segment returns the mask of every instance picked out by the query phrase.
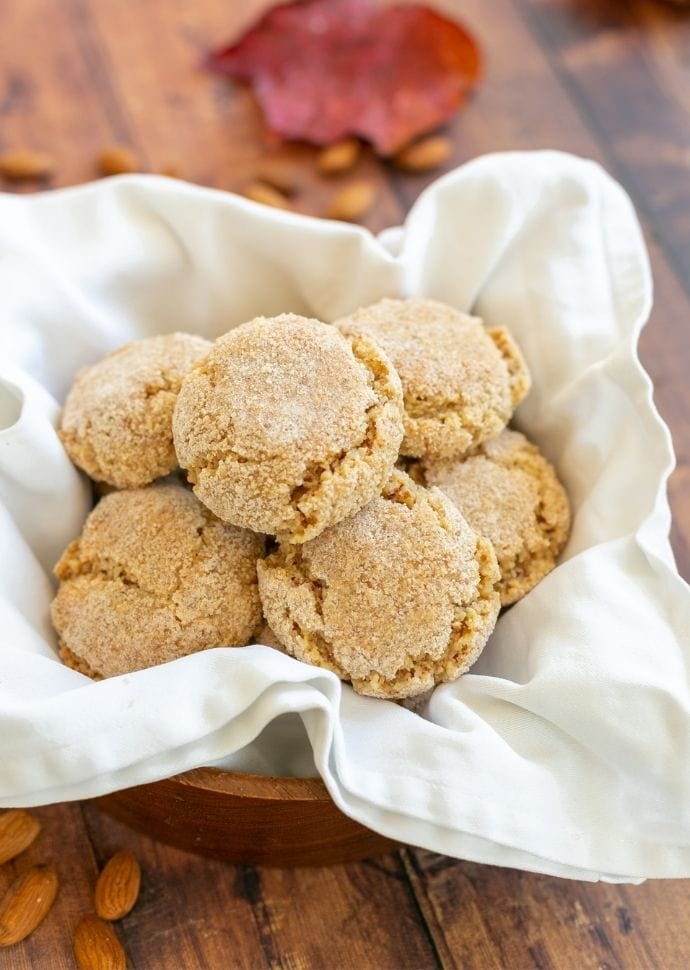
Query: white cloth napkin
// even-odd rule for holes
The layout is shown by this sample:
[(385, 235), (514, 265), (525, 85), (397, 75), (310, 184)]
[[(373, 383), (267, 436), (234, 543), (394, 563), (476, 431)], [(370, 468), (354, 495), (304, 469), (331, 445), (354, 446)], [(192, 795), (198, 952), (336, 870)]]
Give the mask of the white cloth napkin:
[[(651, 287), (647, 258), (634, 212), (624, 192), (595, 164), (554, 152), (486, 156), (449, 174), (423, 193), (401, 229), (388, 230), (379, 240), (360, 228), (265, 209), (241, 198), (158, 177), (127, 177), (29, 198), (0, 197), (0, 806), (25, 806), (92, 796), (210, 763), (268, 773), (320, 773), (342, 811), (388, 836), (454, 856), (587, 879), (690, 875), (690, 593), (672, 565), (665, 483), (673, 462), (668, 432), (653, 407), (650, 382), (636, 358), (636, 338), (649, 312)], [(48, 614), (52, 591), (49, 568), (88, 512), (88, 491), (62, 451), (53, 429), (58, 407), (77, 369), (128, 339), (182, 328), (212, 337), (257, 314), (297, 311), (330, 320), (384, 295), (433, 295), (511, 329), (527, 356), (535, 386), (519, 413), (519, 423), (557, 465), (574, 505), (574, 527), (563, 561), (534, 591), (504, 615), (473, 672), (433, 693), (426, 720), (392, 703), (362, 698), (330, 674), (263, 647), (217, 649), (95, 684), (56, 661)]]

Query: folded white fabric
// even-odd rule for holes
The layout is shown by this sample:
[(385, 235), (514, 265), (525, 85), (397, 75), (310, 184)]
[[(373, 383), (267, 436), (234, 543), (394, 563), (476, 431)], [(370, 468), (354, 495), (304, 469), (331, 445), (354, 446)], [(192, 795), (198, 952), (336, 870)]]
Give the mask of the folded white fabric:
[[(668, 433), (654, 409), (649, 381), (636, 358), (636, 339), (649, 311), (651, 288), (647, 259), (634, 211), (622, 190), (595, 164), (554, 152), (486, 156), (444, 177), (421, 196), (401, 229), (389, 230), (378, 240), (362, 229), (265, 209), (238, 197), (156, 177), (132, 176), (31, 198), (0, 196), (0, 806), (33, 805), (100, 794), (210, 763), (270, 773), (321, 773), (336, 803), (350, 816), (394, 838), (460, 857), (587, 879), (690, 875), (690, 592), (675, 571), (668, 543), (669, 515), (664, 486), (673, 461)], [(385, 295), (431, 295), (511, 328), (529, 361), (535, 386), (519, 412), (519, 423), (557, 465), (575, 508), (574, 528), (561, 565), (501, 619), (477, 666), (456, 683), (435, 690), (425, 720), (394, 704), (357, 696), (332, 675), (263, 647), (210, 650), (166, 665), (95, 684), (57, 661), (49, 622), (50, 566), (88, 512), (88, 492), (63, 453), (53, 428), (58, 406), (78, 369), (127, 339), (180, 329), (213, 337), (253, 315), (295, 311), (330, 320)]]

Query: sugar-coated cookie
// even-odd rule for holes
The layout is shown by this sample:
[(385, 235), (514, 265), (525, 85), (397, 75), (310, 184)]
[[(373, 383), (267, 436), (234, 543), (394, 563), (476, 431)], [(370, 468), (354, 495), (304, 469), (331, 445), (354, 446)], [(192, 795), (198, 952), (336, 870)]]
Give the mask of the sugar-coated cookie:
[(404, 392), (405, 435), (400, 452), (405, 456), (440, 458), (462, 455), (483, 441), (495, 436), (505, 427), (517, 405), (530, 389), (530, 377), (521, 353), (505, 328), (485, 330), (480, 320), (435, 300), (415, 298), (402, 300), (386, 298), (337, 321), (336, 325), (344, 334), (367, 336), (378, 344), (389, 357), (400, 376)]
[(503, 606), (514, 603), (528, 592), (553, 568), (567, 538), (570, 525), (570, 510), (568, 498), (551, 465), (525, 436), (513, 430), (505, 430), (496, 438), (484, 443), (465, 460), (424, 461), (419, 464), (426, 484), (438, 486), (456, 505), (473, 529), (490, 539), (496, 552), (502, 577), (499, 587)]
[(288, 653), (285, 647), (281, 642), (265, 620), (264, 621), (255, 635), (254, 642), (258, 644), (271, 647), (278, 650), (283, 653)]
[(210, 647), (247, 645), (262, 619), (256, 576), (256, 560), (263, 552), (263, 538), (221, 522), (198, 501), (190, 490), (174, 485), (155, 485), (142, 489), (113, 492), (102, 499), (88, 517), (81, 536), (69, 545), (54, 570), (61, 584), (52, 605), (52, 620), (59, 637), (61, 658), (72, 667), (95, 677), (109, 677), (160, 663)]
[(183, 376), (197, 359), (208, 351), (211, 344), (200, 337), (183, 333), (172, 333), (131, 342), (113, 351), (100, 361), (78, 373), (63, 410), (59, 434), (71, 460), (92, 478), (118, 488), (141, 487), (173, 471), (177, 465), (172, 436), (172, 415), (176, 398)]
[(180, 463), (186, 470), (197, 495), (220, 519), (300, 544), (356, 511), (380, 493), (394, 464), (403, 433), (402, 392), (399, 379), (387, 357), (366, 337), (346, 338), (332, 326), (290, 313), (273, 318), (257, 318), (232, 330), (217, 341), (210, 352), (194, 366), (182, 383), (173, 418), (174, 441)]
[(494, 551), (489, 541), (477, 535), (445, 496), (437, 489), (427, 490), (396, 469), (387, 483), (383, 493), (355, 515), (326, 530), (316, 538), (300, 546), (285, 544), (257, 565), (264, 616), (279, 639), (296, 658), (331, 670), (363, 694), (387, 698), (401, 698), (420, 694), (438, 683), (455, 679), (475, 662), (495, 624), (500, 602), (495, 587), (499, 574)]

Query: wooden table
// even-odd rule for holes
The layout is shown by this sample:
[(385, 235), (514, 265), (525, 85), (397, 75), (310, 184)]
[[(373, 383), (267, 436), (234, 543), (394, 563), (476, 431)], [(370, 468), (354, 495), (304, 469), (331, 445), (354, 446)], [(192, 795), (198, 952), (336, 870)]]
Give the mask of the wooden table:
[[(690, 881), (654, 882), (634, 888), (584, 884), (466, 863), (412, 848), (358, 864), (315, 870), (286, 871), (227, 866), (175, 851), (137, 835), (86, 805), (66, 804), (37, 810), (45, 832), (15, 868), (53, 859), (59, 866), (62, 887), (53, 913), (30, 939), (0, 956), (0, 968), (54, 970), (73, 966), (69, 936), (78, 918), (90, 910), (95, 872), (114, 849), (131, 846), (141, 860), (145, 878), (139, 905), (118, 927), (131, 966), (140, 970), (255, 968), (541, 968), (656, 968), (674, 970), (690, 965)], [(496, 149), (556, 147), (598, 159), (629, 189), (644, 222), (656, 280), (656, 303), (651, 323), (643, 335), (641, 354), (655, 382), (657, 404), (672, 430), (680, 464), (671, 481), (675, 550), (682, 574), (690, 576), (690, 42), (690, 13), (652, 0), (449, 0), (444, 7), (461, 15), (479, 36), (487, 56), (486, 79), (473, 102), (448, 128), (456, 150), (448, 167)], [(114, 142), (131, 145), (148, 171), (174, 165), (191, 181), (241, 191), (267, 148), (260, 117), (252, 97), (198, 71), (202, 51), (228, 37), (260, 4), (174, 0), (4, 0), (0, 8), (0, 149), (29, 147), (50, 151), (56, 162), (55, 186), (92, 179), (97, 151)], [(379, 185), (378, 203), (365, 221), (374, 231), (398, 222), (430, 177), (400, 175), (367, 157), (361, 169)], [(304, 162), (305, 183), (297, 204), (306, 212), (321, 214), (333, 187), (313, 173), (313, 150), (302, 145), (287, 153)], [(0, 892), (13, 877), (14, 866), (0, 868)]]

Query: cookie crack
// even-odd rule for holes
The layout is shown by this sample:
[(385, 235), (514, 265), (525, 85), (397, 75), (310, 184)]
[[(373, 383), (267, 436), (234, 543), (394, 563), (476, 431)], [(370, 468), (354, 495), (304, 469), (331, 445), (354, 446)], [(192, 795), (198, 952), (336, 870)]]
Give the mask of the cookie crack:
[[(468, 413), (473, 407), (473, 403), (466, 400), (467, 399), (460, 395), (452, 400), (417, 397), (405, 397), (405, 413), (407, 418), (415, 422), (431, 421), (444, 424), (453, 419), (457, 419), (472, 442), (477, 442), (486, 432), (485, 425), (469, 418)], [(483, 413), (484, 419), (492, 415), (504, 428), (511, 411), (510, 405), (502, 408), (496, 403), (486, 407)]]
[(289, 504), (296, 516), (300, 527), (305, 530), (317, 523), (316, 512), (306, 513), (302, 507), (306, 500), (318, 496), (323, 484), (325, 476), (337, 477), (347, 462), (352, 461), (358, 453), (363, 453), (366, 459), (373, 453), (380, 436), (379, 425), (383, 418), (385, 410), (392, 405), (391, 393), (387, 391), (390, 377), (386, 364), (367, 352), (370, 342), (366, 338), (354, 337), (349, 339), (353, 355), (357, 361), (367, 372), (376, 400), (365, 409), (366, 426), (361, 438), (347, 449), (342, 449), (337, 453), (319, 462), (312, 462), (306, 468), (301, 482), (291, 490)]
[(448, 644), (442, 655), (436, 656), (427, 651), (422, 654), (406, 654), (401, 664), (389, 678), (371, 667), (365, 676), (352, 677), (334, 660), (332, 644), (325, 635), (325, 620), (323, 608), (323, 592), (327, 586), (325, 582), (312, 574), (310, 563), (304, 556), (300, 546), (291, 546), (288, 556), (281, 550), (277, 556), (283, 567), (294, 570), (293, 583), (297, 577), (310, 588), (314, 611), (321, 621), (321, 632), (305, 631), (288, 607), (284, 611), (284, 616), (305, 649), (303, 659), (331, 670), (343, 680), (348, 681), (360, 688), (385, 689), (385, 696), (391, 698), (413, 696), (408, 694), (405, 685), (412, 680), (419, 680), (419, 690), (414, 693), (422, 693), (439, 682), (452, 679), (466, 671), (475, 662), (493, 629), (500, 607), (499, 596), (495, 589), (496, 575), (492, 543), (478, 535), (474, 555), (479, 567), (479, 579), (475, 598), (468, 604), (455, 603)]
[[(563, 542), (567, 536), (568, 526), (556, 519), (550, 522), (546, 512), (549, 505), (555, 506), (559, 512), (566, 513), (566, 523), (569, 519), (568, 507), (562, 487), (549, 465), (535, 465), (534, 458), (543, 458), (533, 445), (529, 451), (520, 450), (509, 456), (487, 457), (487, 459), (508, 470), (518, 470), (529, 477), (537, 485), (537, 503), (534, 513), (541, 534), (547, 542), (547, 553), (556, 558)], [(529, 559), (529, 555), (522, 557), (518, 555), (513, 558), (515, 564), (520, 565), (521, 561)], [(474, 454), (487, 454), (481, 445)], [(547, 500), (551, 492), (552, 504)]]
[[(350, 680), (346, 673), (333, 658), (332, 645), (322, 632), (305, 631), (288, 607), (284, 611), (284, 616), (291, 626), (293, 634), (299, 638), (305, 650), (305, 659), (315, 656), (319, 658), (316, 665), (327, 668), (344, 680)], [(291, 546), (287, 557), (282, 550), (276, 555), (284, 567), (294, 571), (293, 583), (298, 576), (301, 581), (300, 585), (307, 586), (310, 590), (314, 611), (321, 622), (322, 630), (325, 630), (325, 619), (323, 609), (323, 597), (324, 581), (313, 576), (308, 560), (304, 557), (300, 546)]]
[[(158, 595), (154, 591), (146, 589), (137, 581), (119, 561), (99, 553), (87, 560), (76, 559), (76, 554), (60, 571), (59, 578), (62, 582), (87, 576), (98, 577), (111, 581), (120, 581), (126, 586), (133, 587), (153, 595)], [(73, 550), (75, 555), (77, 550)]]
[(203, 472), (209, 477), (214, 477), (218, 472), (221, 465), (227, 461), (233, 461), (239, 464), (245, 464), (250, 461), (259, 461), (259, 459), (250, 458), (235, 451), (228, 449), (228, 450), (217, 452), (207, 459), (205, 456), (203, 465), (188, 465), (185, 469), (189, 483), (197, 484), (200, 473)]
[[(428, 652), (420, 655), (407, 654), (402, 663), (389, 679), (372, 670), (366, 677), (352, 679), (352, 683), (362, 687), (383, 685), (387, 688), (386, 696), (393, 698), (410, 696), (402, 684), (394, 694), (388, 689), (399, 681), (419, 679), (419, 690), (415, 693), (421, 693), (438, 683), (454, 679), (469, 669), (478, 657), (492, 631), (499, 612), (499, 597), (495, 589), (495, 568), (493, 564), (493, 549), (489, 541), (478, 535), (474, 558), (479, 564), (479, 580), (476, 597), (468, 604), (454, 604), (454, 612), (448, 645), (439, 658)], [(420, 669), (424, 671), (425, 676), (420, 677)]]
[(495, 327), (486, 331), (496, 347), (504, 362), (507, 370), (513, 406), (515, 407), (524, 399), (531, 387), (531, 378), (524, 357), (509, 331), (504, 327)]
[(179, 393), (182, 381), (182, 375), (172, 375), (168, 372), (160, 371), (159, 380), (148, 382), (143, 389), (143, 396), (145, 400), (149, 400), (157, 396), (162, 393), (173, 393), (176, 397)]
[[(181, 627), (188, 625), (178, 614), (174, 598), (183, 589), (182, 573), (188, 562), (180, 561), (175, 568), (175, 585), (169, 593), (160, 592), (142, 584), (123, 563), (98, 552), (89, 560), (78, 559), (78, 547), (75, 546), (69, 559), (61, 569), (58, 578), (63, 582), (83, 577), (88, 577), (121, 584), (126, 588), (134, 589), (149, 596), (155, 601), (157, 608), (169, 609)], [(203, 536), (205, 530), (212, 520), (203, 511), (205, 521), (195, 529), (200, 541), (192, 562), (193, 567), (197, 563), (204, 541)]]

